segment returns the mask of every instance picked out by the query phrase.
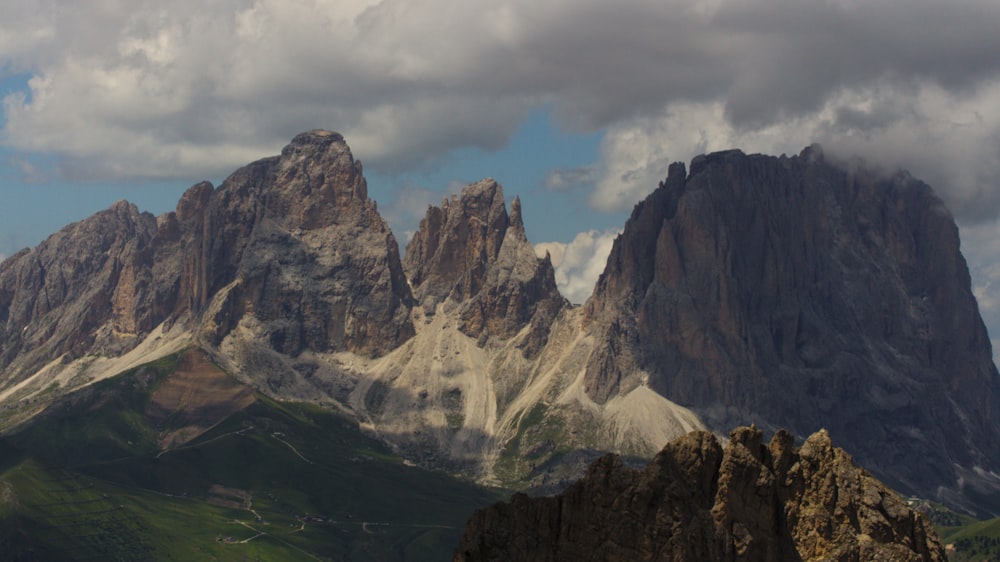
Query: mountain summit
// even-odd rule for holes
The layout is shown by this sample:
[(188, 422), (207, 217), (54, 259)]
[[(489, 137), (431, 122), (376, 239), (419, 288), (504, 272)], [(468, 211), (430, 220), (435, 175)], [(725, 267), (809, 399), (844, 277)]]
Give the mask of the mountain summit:
[(792, 158), (719, 152), (671, 166), (665, 182), (633, 210), (592, 296), (583, 307), (572, 307), (557, 291), (550, 259), (536, 257), (525, 232), (519, 198), (507, 203), (502, 187), (492, 178), (474, 183), (436, 207), (431, 206), (401, 260), (396, 240), (368, 195), (362, 168), (339, 133), (314, 131), (298, 135), (280, 154), (239, 168), (217, 188), (206, 182), (190, 187), (173, 211), (156, 218), (123, 201), (0, 263), (0, 397), (4, 430), (29, 421), (56, 398), (183, 349), (198, 348), (226, 373), (275, 398), (313, 402), (346, 413), (415, 463), (464, 471), (481, 481), (552, 490), (563, 487), (605, 450), (650, 458), (670, 440), (694, 430), (722, 431), (751, 422), (771, 433), (783, 426), (802, 437), (824, 428), (865, 466), (902, 492), (934, 498), (979, 514), (1000, 511), (1000, 388), (953, 220), (929, 187), (903, 173), (887, 176), (833, 163), (815, 146)]
[(996, 495), (998, 481), (974, 467), (1000, 467), (1000, 383), (952, 217), (928, 186), (901, 172), (891, 176), (858, 170), (848, 171), (826, 159), (817, 146), (794, 157), (773, 157), (730, 151), (694, 158), (689, 174), (681, 163), (672, 165), (665, 183), (635, 208), (586, 307), (586, 317), (603, 342), (589, 361), (586, 375), (588, 395), (598, 402), (639, 383), (691, 408), (715, 430), (751, 421), (772, 431), (784, 426), (803, 436), (825, 427), (865, 466), (899, 489), (927, 493), (945, 482)]

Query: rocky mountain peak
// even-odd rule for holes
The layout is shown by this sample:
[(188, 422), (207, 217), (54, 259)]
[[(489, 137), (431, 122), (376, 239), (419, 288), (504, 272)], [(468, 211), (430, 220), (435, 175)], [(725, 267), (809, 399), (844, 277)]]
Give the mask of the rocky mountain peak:
[(493, 178), (487, 178), (463, 188), (460, 195), (444, 201), (441, 207), (430, 207), (418, 230), (408, 244), (403, 261), (404, 269), (414, 289), (414, 295), (427, 311), (433, 313), (435, 306), (449, 297), (456, 302), (461, 302), (475, 295), (481, 289), (488, 264), (496, 259), (510, 223), (502, 188)]
[(551, 260), (536, 257), (525, 232), (519, 198), (506, 207), (502, 186), (488, 178), (429, 208), (402, 261), (396, 240), (368, 196), (362, 168), (337, 133), (316, 130), (296, 137), (280, 154), (241, 167), (216, 188), (206, 181), (188, 189), (173, 212), (154, 218), (123, 201), (0, 263), (0, 397), (26, 417), (54, 395), (194, 344), (203, 348), (235, 375), (280, 398), (332, 401), (366, 419), (402, 449), (441, 463), (480, 458), (483, 478), (529, 478), (540, 486), (562, 481), (584, 465), (562, 453), (614, 449), (644, 456), (680, 432), (707, 426), (716, 431), (753, 421), (767, 430), (786, 426), (800, 436), (824, 426), (863, 463), (900, 490), (982, 513), (994, 512), (1000, 492), (998, 379), (950, 216), (928, 187), (903, 174), (888, 176), (835, 166), (814, 147), (798, 156), (775, 158), (727, 150), (671, 166), (660, 188), (636, 206), (585, 309), (569, 309), (556, 288)]
[(267, 192), (267, 216), (289, 227), (309, 230), (358, 219), (373, 220), (374, 203), (369, 200), (360, 162), (355, 160), (347, 144), (341, 135), (330, 131), (314, 130), (297, 136), (283, 149), (273, 170), (274, 180)]
[(203, 325), (211, 340), (218, 342), (239, 325), (253, 330), (243, 330), (276, 351), (293, 356), (303, 351), (351, 351), (367, 355), (383, 355), (414, 334), (408, 315), (412, 300), (398, 254), (398, 244), (373, 201), (369, 200), (361, 166), (339, 133), (316, 130), (296, 136), (279, 156), (261, 160), (236, 171), (213, 194), (205, 216), (206, 226), (192, 242), (208, 253), (197, 259), (209, 266), (209, 293), (220, 291), (211, 305), (212, 319)]
[(189, 222), (192, 218), (200, 216), (202, 211), (206, 208), (211, 198), (214, 188), (211, 182), (204, 181), (198, 183), (187, 189), (178, 202), (176, 209), (176, 215), (178, 220), (182, 222)]
[(340, 144), (346, 144), (343, 136), (338, 133), (332, 131), (321, 129), (315, 129), (297, 134), (282, 151), (282, 155), (286, 155), (303, 147), (325, 147), (335, 143)]
[(361, 167), (340, 135), (326, 131), (313, 131), (297, 136), (278, 156), (259, 160), (236, 171), (217, 189), (206, 181), (192, 186), (179, 200), (176, 211), (156, 218), (123, 201), (54, 235), (38, 247), (6, 261), (0, 275), (0, 364), (5, 370), (7, 384), (62, 356), (66, 362), (89, 353), (117, 355), (129, 351), (161, 323), (183, 322), (210, 345), (220, 345), (231, 336), (292, 355), (308, 350), (346, 350), (375, 356), (394, 348), (414, 334), (408, 311), (412, 301), (399, 258), (396, 241), (368, 195)]
[(725, 448), (709, 432), (693, 432), (670, 443), (642, 470), (628, 469), (617, 456), (607, 455), (590, 466), (585, 478), (557, 496), (533, 498), (518, 493), (509, 501), (473, 513), (454, 557), (456, 561), (493, 560), (659, 560), (690, 561), (855, 560), (946, 561), (945, 551), (928, 521), (867, 472), (855, 466), (849, 454), (833, 446), (826, 431), (814, 434), (799, 448), (793, 447), (790, 433), (778, 431), (767, 445), (759, 429), (744, 427), (733, 431)]
[(509, 217), (510, 227), (513, 231), (524, 234), (524, 226), (523, 222), (521, 204), (519, 196), (515, 196), (511, 204), (511, 208)]
[(526, 353), (531, 354), (544, 345), (551, 322), (566, 303), (557, 290), (551, 261), (537, 258), (525, 234), (519, 198), (515, 198), (508, 215), (502, 187), (492, 177), (464, 187), (460, 195), (444, 202), (441, 207), (430, 207), (418, 230), (408, 245), (403, 263), (415, 295), (425, 311), (432, 314), (439, 304), (460, 308), (461, 330), (485, 343), (490, 337), (510, 338), (530, 324), (529, 336), (521, 342)]

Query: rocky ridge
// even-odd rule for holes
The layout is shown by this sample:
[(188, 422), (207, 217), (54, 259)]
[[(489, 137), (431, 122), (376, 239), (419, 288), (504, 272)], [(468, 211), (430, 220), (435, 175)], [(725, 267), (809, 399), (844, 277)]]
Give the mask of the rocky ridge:
[[(531, 486), (560, 485), (578, 474), (586, 462), (608, 447), (650, 456), (665, 439), (702, 426), (690, 412), (653, 393), (621, 398), (608, 406), (597, 406), (584, 397), (578, 375), (591, 348), (578, 329), (580, 310), (571, 308), (556, 288), (551, 260), (536, 257), (524, 231), (519, 198), (513, 198), (508, 214), (502, 187), (491, 178), (470, 185), (438, 207), (431, 206), (408, 246), (403, 263), (419, 306), (414, 309), (416, 336), (383, 358), (368, 360), (345, 356), (333, 358), (338, 371), (349, 374), (347, 404), (373, 430), (388, 438), (405, 455), (429, 465), (476, 473), (486, 482), (527, 482)], [(657, 431), (642, 429), (630, 418), (634, 405), (656, 420)]]
[(0, 263), (0, 366), (3, 370), (3, 386), (17, 384), (57, 357), (67, 354), (78, 357), (88, 352), (111, 355), (127, 349), (157, 324), (164, 305), (151, 281), (154, 253), (152, 243), (157, 231), (156, 218), (125, 202), (120, 202), (85, 221), (69, 225), (32, 250), (24, 250)]
[(254, 334), (255, 342), (292, 357), (306, 349), (321, 351), (349, 351), (366, 355), (382, 355), (413, 335), (409, 312), (413, 302), (402, 269), (395, 238), (368, 196), (360, 162), (355, 161), (341, 135), (317, 130), (298, 136), (277, 157), (260, 161), (235, 172), (212, 195), (206, 205), (193, 205), (191, 239), (181, 246), (192, 251), (171, 252), (189, 259), (183, 269), (203, 272), (181, 281), (181, 287), (196, 282), (192, 297), (195, 313), (210, 313), (199, 326), (206, 338), (217, 346), (239, 326)]
[(693, 432), (666, 445), (643, 470), (628, 469), (616, 455), (607, 455), (589, 467), (586, 477), (557, 496), (533, 498), (518, 493), (509, 501), (474, 512), (455, 554), (455, 561), (504, 560), (601, 560), (746, 561), (828, 560), (941, 561), (948, 559), (929, 521), (853, 462), (845, 451), (833, 447), (828, 433), (822, 430), (808, 438), (801, 447), (793, 447), (791, 434), (779, 430), (766, 445), (761, 431), (745, 427), (734, 430), (724, 448), (710, 432)]

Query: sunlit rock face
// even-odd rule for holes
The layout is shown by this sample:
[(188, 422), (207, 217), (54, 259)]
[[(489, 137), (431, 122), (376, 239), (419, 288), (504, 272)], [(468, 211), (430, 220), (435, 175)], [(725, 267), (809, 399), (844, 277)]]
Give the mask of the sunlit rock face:
[(660, 188), (636, 206), (585, 309), (588, 324), (600, 342), (586, 369), (587, 393), (599, 402), (644, 382), (672, 400), (695, 410), (714, 431), (750, 421), (767, 428), (787, 427), (801, 436), (825, 427), (868, 468), (897, 488), (934, 497), (943, 483), (958, 492), (958, 481), (994, 494), (995, 476), (969, 477), (976, 467), (1000, 468), (1000, 391), (986, 331), (979, 315), (953, 219), (929, 187), (902, 172), (886, 175), (830, 163), (815, 146), (794, 157), (773, 157), (730, 151), (695, 158), (688, 173), (682, 164), (673, 164)]
[(196, 286), (211, 298), (195, 293), (190, 300), (206, 308), (202, 327), (208, 338), (216, 344), (241, 323), (266, 339), (272, 349), (293, 357), (304, 351), (346, 351), (375, 356), (389, 352), (414, 334), (409, 314), (412, 298), (402, 269), (396, 240), (368, 194), (360, 162), (355, 161), (342, 136), (324, 130), (299, 134), (277, 157), (262, 160), (236, 171), (211, 195), (200, 222), (201, 230), (182, 246), (192, 249), (184, 255), (191, 263), (185, 269), (205, 276), (182, 281), (182, 286)]

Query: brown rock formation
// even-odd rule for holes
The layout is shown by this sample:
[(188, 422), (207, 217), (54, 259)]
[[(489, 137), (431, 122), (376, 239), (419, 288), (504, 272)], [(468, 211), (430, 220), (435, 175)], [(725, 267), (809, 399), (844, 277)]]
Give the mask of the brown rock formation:
[[(695, 411), (716, 431), (752, 421), (772, 429), (785, 426), (802, 436), (826, 425), (867, 468), (900, 490), (934, 498), (943, 483), (978, 486), (972, 467), (1000, 470), (1000, 385), (952, 217), (927, 186), (902, 172), (891, 177), (859, 170), (850, 171), (829, 162), (813, 147), (798, 156), (777, 158), (731, 151), (695, 158), (687, 175), (682, 164), (671, 165), (667, 180), (634, 210), (585, 309), (591, 328), (604, 343), (589, 361), (586, 377), (587, 391), (598, 403), (635, 386), (643, 372), (654, 390)], [(986, 484), (977, 493), (995, 493), (995, 482)]]
[(443, 200), (441, 207), (429, 207), (426, 215), (407, 247), (404, 257), (403, 264), (416, 298), (432, 314), (434, 307), (450, 296), (458, 303), (476, 295), (484, 285), (487, 266), (499, 254), (510, 222), (501, 186), (491, 178), (465, 187), (460, 196)]
[(460, 330), (484, 343), (491, 337), (506, 339), (519, 333), (525, 326), (530, 325), (529, 335), (520, 343), (525, 354), (532, 355), (545, 345), (551, 323), (567, 301), (558, 293), (551, 261), (547, 258), (537, 258), (525, 234), (519, 199), (515, 198), (508, 216), (502, 188), (495, 180), (487, 179), (465, 187), (460, 196), (444, 201), (441, 207), (430, 207), (418, 230), (407, 247), (403, 264), (414, 289), (414, 294), (427, 312), (433, 314), (437, 305), (459, 306)]
[(708, 432), (693, 432), (667, 445), (644, 470), (627, 469), (615, 455), (606, 455), (591, 466), (585, 478), (556, 497), (531, 498), (519, 493), (510, 500), (474, 513), (453, 559), (457, 561), (500, 560), (571, 560), (755, 561), (824, 560), (945, 561), (945, 553), (929, 522), (864, 470), (856, 467), (848, 454), (833, 447), (825, 430), (812, 435), (799, 449), (792, 446), (790, 433), (779, 431), (765, 447), (761, 432), (752, 428), (734, 429), (725, 448)]

